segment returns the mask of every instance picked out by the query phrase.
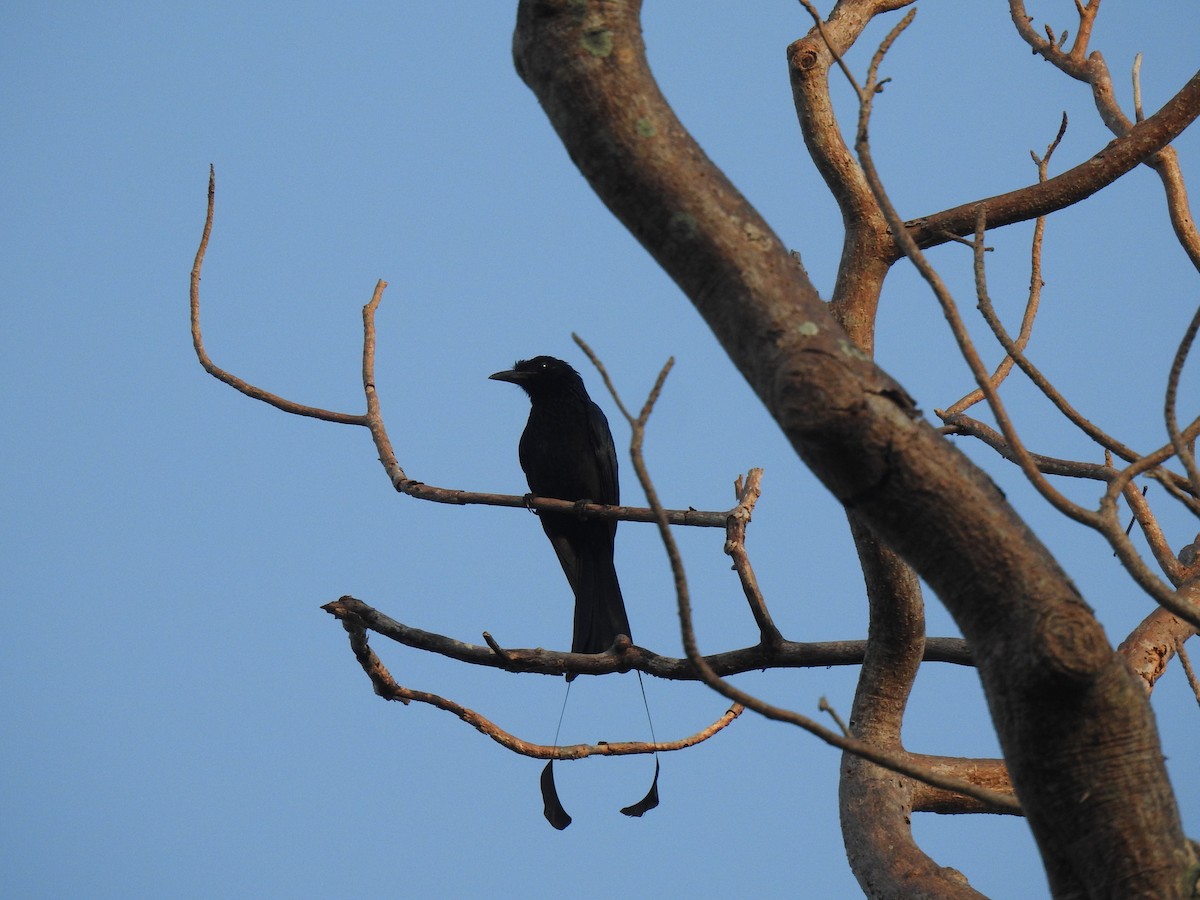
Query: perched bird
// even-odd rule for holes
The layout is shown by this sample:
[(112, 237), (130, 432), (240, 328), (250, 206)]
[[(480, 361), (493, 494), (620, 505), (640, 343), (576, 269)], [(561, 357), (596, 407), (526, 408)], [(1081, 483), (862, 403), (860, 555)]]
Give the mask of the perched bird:
[[(519, 460), (532, 494), (541, 497), (615, 505), (619, 503), (616, 452), (606, 417), (589, 396), (578, 372), (565, 362), (547, 355), (518, 361), (512, 369), (491, 374), (490, 379), (516, 384), (530, 396), (531, 412), (519, 444)], [(619, 634), (631, 635), (628, 619), (613, 560), (616, 521), (541, 511), (539, 517), (576, 598), (571, 651), (578, 653), (606, 652)]]
[[(531, 412), (519, 444), (519, 460), (534, 496), (617, 505), (619, 501), (616, 452), (606, 417), (588, 395), (580, 375), (566, 362), (546, 355), (516, 362), (513, 369), (492, 374), (489, 378), (519, 385), (531, 399)], [(616, 520), (584, 519), (575, 514), (541, 512), (539, 518), (575, 595), (575, 610), (572, 653), (599, 653), (608, 650), (619, 634), (630, 635), (628, 619), (613, 561)], [(551, 758), (543, 770), (540, 783), (547, 821), (560, 831), (573, 821), (557, 797)], [(620, 810), (624, 815), (638, 817), (659, 805), (658, 787), (659, 766), (656, 752), (654, 778), (644, 799)]]

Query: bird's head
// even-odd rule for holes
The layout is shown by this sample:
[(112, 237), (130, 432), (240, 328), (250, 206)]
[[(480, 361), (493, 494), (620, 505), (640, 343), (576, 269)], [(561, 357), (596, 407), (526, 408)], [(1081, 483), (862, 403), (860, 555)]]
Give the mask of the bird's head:
[(504, 381), (518, 385), (531, 396), (565, 390), (583, 390), (582, 379), (576, 370), (566, 362), (553, 357), (543, 355), (526, 360), (518, 360), (510, 370), (497, 372), (489, 376), (490, 380)]

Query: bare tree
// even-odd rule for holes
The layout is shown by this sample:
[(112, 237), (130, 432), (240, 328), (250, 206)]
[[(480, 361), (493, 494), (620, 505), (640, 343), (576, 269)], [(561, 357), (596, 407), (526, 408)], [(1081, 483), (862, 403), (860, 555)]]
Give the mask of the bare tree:
[[(910, 833), (911, 812), (1017, 814), (1030, 822), (1055, 897), (1189, 897), (1200, 893), (1200, 853), (1183, 832), (1148, 697), (1169, 661), (1177, 655), (1193, 680), (1183, 644), (1200, 626), (1200, 536), (1176, 553), (1136, 478), (1162, 486), (1156, 495), (1200, 518), (1200, 471), (1194, 450), (1200, 422), (1176, 410), (1181, 380), (1200, 322), (1198, 309), (1164, 368), (1169, 370), (1159, 447), (1139, 450), (1087, 420), (1025, 354), (1040, 302), (1041, 229), (1045, 217), (1096, 193), (1142, 164), (1157, 172), (1179, 245), (1200, 270), (1200, 243), (1172, 142), (1200, 113), (1200, 72), (1152, 115), (1118, 108), (1105, 58), (1089, 46), (1100, 0), (1078, 5), (1073, 40), (1048, 25), (1040, 32), (1019, 0), (1009, 0), (1013, 28), (1034, 52), (1088, 88), (1113, 140), (1087, 161), (1051, 178), (1048, 167), (1067, 122), (1035, 161), (1037, 178), (1026, 186), (902, 222), (873, 163), (870, 122), (886, 53), (916, 12), (897, 17), (865, 73), (856, 76), (842, 59), (875, 18), (910, 7), (911, 0), (840, 0), (826, 17), (804, 0), (815, 26), (787, 50), (795, 107), (807, 149), (841, 210), (846, 235), (833, 296), (821, 298), (798, 260), (693, 140), (661, 94), (647, 65), (636, 0), (583, 4), (560, 0), (521, 0), (514, 41), (515, 65), (593, 190), (688, 296), (800, 457), (844, 506), (865, 578), (871, 621), (866, 639), (817, 644), (788, 641), (773, 622), (746, 550), (746, 527), (761, 487), (757, 469), (738, 479), (732, 510), (664, 510), (640, 454), (642, 436), (669, 363), (639, 414), (624, 411), (633, 429), (632, 461), (651, 504), (644, 510), (450, 490), (421, 483), (407, 475), (391, 447), (375, 387), (375, 313), (386, 287), (381, 281), (364, 312), (364, 414), (309, 408), (264, 391), (215, 366), (204, 349), (199, 322), (199, 275), (212, 221), (212, 201), (192, 279), (192, 329), (196, 352), (206, 370), (237, 389), (289, 412), (369, 428), (393, 486), (413, 498), (453, 504), (481, 503), (656, 523), (672, 563), (686, 656), (676, 660), (621, 640), (605, 654), (587, 655), (502, 647), (486, 633), (483, 647), (409, 627), (349, 596), (328, 604), (378, 693), (392, 700), (425, 702), (449, 711), (517, 753), (550, 759), (680, 750), (713, 736), (746, 709), (801, 727), (843, 750), (841, 819), (850, 865), (870, 897), (978, 896), (961, 875), (929, 859)], [(551, 747), (526, 742), (452, 700), (398, 685), (368, 645), (367, 632), (476, 665), (547, 674), (639, 671), (665, 678), (701, 681), (734, 703), (726, 715), (696, 735), (667, 742)], [(1016, 466), (1054, 509), (1100, 534), (1147, 597), (1147, 617), (1116, 650), (1061, 567), (986, 475), (953, 446), (952, 434), (979, 441)], [(978, 388), (938, 412), (940, 429), (922, 420), (905, 389), (873, 362), (878, 304), (886, 277), (899, 260), (910, 260), (931, 288)], [(917, 667), (927, 659), (970, 663), (978, 670), (1003, 751), (1003, 760), (934, 757), (905, 751), (899, 733)], [(757, 645), (701, 656), (693, 634), (687, 578), (671, 532), (675, 526), (721, 527), (760, 637)], [(857, 696), (844, 734), (736, 688), (725, 677), (749, 669), (861, 663)], [(999, 396), (1000, 384), (1017, 369), (1061, 411), (1063, 423), (1093, 441), (1103, 462), (1048, 457), (1029, 450)], [(1000, 321), (987, 294), (987, 231), (1034, 219), (1033, 267), (1024, 317), (1015, 336)], [(948, 240), (966, 243), (974, 262), (975, 303), (1006, 357), (995, 371), (985, 369), (955, 298), (923, 252)], [(958, 624), (966, 640), (926, 638), (920, 578), (932, 588)], [(858, 97), (856, 140), (848, 146), (830, 95), (833, 78), (847, 78)], [(1094, 505), (1082, 505), (1062, 492), (1062, 478), (1094, 483)], [(1122, 501), (1152, 550), (1142, 557), (1126, 530)], [(982, 403), (989, 421), (970, 415)]]

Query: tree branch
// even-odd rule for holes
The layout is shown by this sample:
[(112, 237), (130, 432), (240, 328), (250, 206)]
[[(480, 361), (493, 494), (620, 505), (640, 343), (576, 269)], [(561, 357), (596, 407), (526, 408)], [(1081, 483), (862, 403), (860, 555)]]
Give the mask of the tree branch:
[[(1031, 337), (1034, 321), (1040, 306), (1041, 293), (1044, 283), (1041, 276), (1042, 268), (1041, 262), (1046, 216), (1038, 216), (1035, 221), (1031, 247), (1030, 280), (1025, 310), (1017, 338), (1012, 343), (1017, 350), (1023, 353)], [(1064, 111), (1058, 131), (1042, 158), (1029, 151), (1037, 168), (1039, 184), (1048, 178), (1048, 167), (1051, 157), (1063, 138), (1068, 124), (1068, 118)], [(947, 408), (945, 414), (938, 412), (940, 418), (959, 414), (984, 399), (983, 391), (977, 388)], [(1010, 352), (1005, 357), (993, 372), (990, 379), (993, 389), (998, 388), (1012, 370), (1015, 360)], [(993, 319), (988, 318), (989, 325)]]
[[(386, 473), (396, 490), (416, 499), (454, 505), (474, 504), (545, 511), (566, 512), (578, 516), (646, 523), (655, 521), (650, 509), (624, 506), (609, 506), (528, 495), (508, 495), (437, 487), (409, 478), (397, 458), (385, 425), (375, 381), (376, 313), (387, 285), (386, 281), (377, 282), (372, 298), (363, 308), (363, 333), (362, 378), (367, 409), (365, 414), (351, 414), (307, 406), (264, 390), (217, 366), (205, 351), (200, 322), (200, 290), (201, 270), (212, 230), (215, 196), (215, 170), (210, 166), (206, 219), (191, 275), (190, 288), (191, 334), (196, 355), (203, 368), (214, 377), (244, 394), (288, 413), (336, 423), (361, 426), (369, 429)], [(732, 511), (703, 511), (691, 508), (684, 510), (671, 510), (666, 514), (673, 525), (725, 528)]]
[[(1043, 39), (1032, 26), (1032, 19), (1026, 12), (1023, 0), (1010, 0), (1010, 14), (1019, 35), (1034, 51), (1068, 75), (1089, 85), (1097, 109), (1103, 122), (1115, 136), (1126, 135), (1133, 124), (1120, 108), (1116, 100), (1110, 73), (1102, 55), (1099, 51), (1087, 54), (1086, 48), (1100, 3), (1076, 4), (1080, 20), (1075, 43), (1069, 52), (1064, 52), (1056, 41)], [(1170, 220), (1178, 240), (1194, 266), (1200, 271), (1200, 235), (1190, 211), (1186, 188), (1179, 165), (1177, 152), (1168, 145), (1144, 161), (1158, 174), (1163, 186)], [(1141, 100), (1140, 66), (1142, 54), (1137, 54), (1133, 69), (1135, 122), (1145, 121)], [(1053, 34), (1047, 25), (1048, 34)]]
[(1194, 437), (1190, 442), (1184, 438), (1179, 427), (1177, 417), (1177, 397), (1180, 378), (1187, 359), (1200, 326), (1200, 307), (1198, 307), (1187, 327), (1172, 361), (1169, 374), (1164, 404), (1164, 413), (1166, 428), (1176, 455), (1188, 473), (1191, 491), (1194, 496), (1200, 497), (1200, 468), (1197, 464)]
[(677, 751), (703, 742), (728, 726), (743, 712), (742, 708), (735, 704), (724, 715), (702, 730), (688, 737), (668, 742), (601, 742), (594, 745), (543, 745), (526, 741), (501, 728), (486, 717), (452, 700), (433, 693), (409, 689), (398, 684), (368, 644), (366, 631), (369, 626), (345, 606), (337, 610), (329, 609), (335, 604), (329, 604), (326, 609), (338, 616), (348, 634), (353, 652), (372, 683), (375, 693), (382, 698), (408, 704), (413, 701), (427, 704), (451, 713), (480, 732), (508, 749), (521, 755), (543, 759), (566, 760), (580, 759), (595, 755), (614, 756)]
[(873, 17), (887, 10), (903, 7), (909, 3), (844, 2), (837, 4), (826, 23), (808, 0), (801, 2), (815, 22), (809, 34), (789, 46), (787, 54), (794, 104), (807, 151), (841, 210), (845, 233), (830, 310), (864, 353), (873, 355), (875, 320), (883, 282), (893, 258), (893, 242), (856, 159), (845, 142), (829, 90), (829, 67), (836, 63), (850, 82), (855, 79), (841, 56), (851, 48)]
[[(663, 98), (646, 63), (636, 3), (615, 1), (580, 12), (564, 0), (521, 3), (513, 47), (518, 71), (537, 96), (574, 162), (600, 197), (686, 293), (802, 458), (834, 494), (911, 563), (945, 602), (973, 647), (1013, 778), (1043, 846), (1094, 867), (1082, 879), (1098, 886), (1125, 883), (1131, 872), (1159, 883), (1187, 850), (1145, 695), (1120, 663), (1072, 584), (986, 478), (918, 418), (904, 390), (876, 367), (832, 321), (811, 283), (762, 219), (696, 145)], [(1142, 787), (1131, 800), (1110, 778), (1118, 755), (1121, 769)], [(1138, 853), (1113, 852), (1137, 833)], [(1027, 703), (1031, 696), (1058, 699), (1040, 704)], [(1122, 734), (1119, 748), (1107, 735)]]
[[(654, 677), (679, 681), (695, 681), (701, 679), (687, 659), (664, 656), (635, 645), (619, 645), (604, 654), (576, 654), (543, 649), (501, 647), (489, 633), (485, 633), (486, 646), (466, 643), (450, 637), (405, 625), (358, 599), (347, 595), (320, 608), (338, 618), (354, 616), (370, 630), (400, 644), (471, 664), (502, 669), (506, 671), (560, 676), (569, 672), (596, 675), (624, 672), (636, 669)], [(722, 676), (780, 668), (810, 668), (859, 665), (863, 661), (867, 644), (865, 640), (798, 642), (784, 640), (778, 646), (768, 647), (761, 644), (706, 656), (705, 660), (712, 670)], [(958, 638), (939, 637), (927, 639), (922, 658), (926, 661), (972, 666), (972, 657), (966, 642)]]
[(762, 469), (751, 469), (745, 481), (740, 477), (736, 480), (735, 488), (738, 504), (728, 517), (727, 534), (724, 551), (731, 558), (760, 634), (760, 645), (769, 648), (778, 648), (784, 641), (767, 608), (765, 600), (760, 589), (745, 546), (746, 529), (750, 521), (753, 509), (761, 492)]
[(1157, 113), (1134, 125), (1087, 161), (1043, 182), (1013, 191), (968, 203), (902, 223), (914, 242), (923, 250), (947, 242), (949, 235), (963, 236), (971, 233), (980, 208), (985, 212), (989, 228), (993, 229), (1035, 218), (1074, 205), (1112, 183), (1165, 148), (1200, 115), (1200, 72), (1198, 72)]
[(1132, 670), (1143, 681), (1147, 693), (1151, 692), (1158, 680), (1165, 672), (1170, 660), (1185, 640), (1197, 632), (1194, 626), (1161, 607), (1156, 607), (1129, 635), (1118, 647), (1118, 652), (1124, 656)]
[[(1046, 760), (1037, 760), (1020, 750), (1041, 743), (1041, 735), (1013, 726), (995, 705), (1012, 685), (991, 681), (992, 670), (981, 657), (980, 669), (1017, 791), (1026, 801), (1026, 812), (1043, 853), (1054, 892), (1063, 893), (1110, 890), (1113, 883), (1140, 885), (1149, 873), (1167, 890), (1173, 890), (1179, 879), (1175, 852), (1194, 858), (1194, 848), (1185, 840), (1173, 817), (1170, 839), (1178, 850), (1160, 857), (1147, 868), (1144, 844), (1140, 863), (1122, 870), (1120, 862), (1108, 876), (1099, 879), (1094, 869), (1096, 854), (1080, 853), (1087, 841), (1077, 833), (1070, 845), (1064, 845), (1057, 836), (1071, 818), (1078, 829), (1082, 807), (1077, 804), (1057, 805), (1050, 798), (1062, 788), (1062, 777), (1083, 774), (1077, 763), (1055, 773), (1056, 787), (1038, 786), (1025, 780), (1040, 781), (1036, 774)], [(868, 128), (879, 63), (889, 44), (907, 22), (902, 22), (883, 44), (872, 61), (866, 85), (859, 93), (861, 105), (856, 150), (871, 188), (895, 234), (899, 248), (918, 269), (942, 304), (959, 344), (1010, 445), (1018, 455), (1022, 470), (1044, 495), (1064, 511), (1083, 520), (1095, 518), (1049, 490), (1018, 439), (962, 327), (949, 294), (890, 203), (871, 161)], [(1090, 615), (1071, 615), (1061, 623), (1073, 634), (1068, 642), (1075, 662), (1081, 662), (1079, 653), (1095, 641), (1095, 651), (1084, 651), (1091, 660), (1077, 672), (1081, 684), (1092, 686), (1088, 700), (1095, 701), (1104, 693), (1099, 687), (1104, 683), (1110, 692), (1103, 705), (1114, 712), (1134, 713), (1136, 704), (1128, 694), (1129, 683), (1120, 668), (1101, 662), (1107, 645)], [(1155, 763), (1157, 739), (1145, 705), (1137, 714), (1148, 739), (1141, 762), (1160, 771), (1154, 776), (1160, 785), (1161, 797), (1170, 804), (1170, 789), (1164, 783), (1165, 775)], [(1127, 836), (1120, 830), (1113, 830), (1109, 813), (1098, 812), (1086, 820), (1094, 839), (1111, 853)], [(981, 204), (976, 211), (976, 259), (981, 255), (983, 223), (988, 210)], [(1088, 715), (1076, 720), (1079, 727), (1096, 729), (1097, 723)], [(1100, 524), (1109, 524), (1113, 511), (1102, 503)], [(1083, 743), (1094, 757), (1101, 737), (1097, 733), (1094, 739)], [(1062, 723), (1043, 720), (1042, 728), (1060, 728)], [(969, 616), (959, 620), (970, 640)], [(997, 623), (993, 621), (989, 639), (995, 641)], [(1024, 704), (1024, 716), (1032, 712), (1032, 704)], [(1053, 748), (1043, 745), (1042, 753), (1055, 753)], [(1009, 664), (1004, 677), (1011, 678), (1013, 669)], [(1070, 609), (1069, 605), (1057, 608), (1060, 615)], [(1087, 631), (1092, 635), (1081, 643), (1077, 642)], [(1079, 741), (1078, 731), (1066, 739)], [(953, 601), (947, 599), (948, 606), (955, 612)], [(1120, 765), (1115, 759), (1109, 769)], [(1122, 803), (1113, 796), (1110, 803)]]
[[(190, 277), (190, 324), (194, 350), (201, 365), (209, 374), (251, 398), (267, 403), (287, 413), (315, 418), (340, 424), (367, 425), (366, 415), (350, 414), (311, 407), (291, 401), (252, 385), (214, 364), (207, 353), (203, 343), (200, 322), (200, 297), (199, 290), (202, 266), (211, 234), (213, 222), (215, 193), (215, 168), (210, 165), (206, 219)], [(385, 283), (380, 281), (375, 291), (377, 296), (381, 293)]]

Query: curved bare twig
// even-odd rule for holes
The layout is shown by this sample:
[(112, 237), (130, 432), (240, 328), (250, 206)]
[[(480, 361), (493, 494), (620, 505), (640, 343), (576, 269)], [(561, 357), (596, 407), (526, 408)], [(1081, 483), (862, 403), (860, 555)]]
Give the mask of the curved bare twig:
[(350, 612), (343, 609), (339, 618), (348, 634), (353, 652), (371, 681), (376, 694), (384, 699), (397, 701), (406, 705), (414, 701), (430, 705), (451, 713), (480, 732), (508, 749), (521, 755), (543, 759), (566, 760), (580, 759), (595, 755), (616, 756), (678, 751), (698, 744), (717, 734), (741, 715), (743, 709), (735, 704), (713, 723), (691, 736), (668, 742), (602, 742), (592, 745), (543, 745), (524, 740), (503, 729), (483, 715), (441, 695), (407, 688), (398, 684), (368, 644), (367, 625)]
[(730, 556), (759, 631), (761, 645), (771, 648), (782, 646), (783, 637), (773, 621), (760, 588), (745, 546), (746, 532), (754, 507), (761, 492), (762, 469), (750, 469), (745, 481), (739, 476), (735, 484), (735, 493), (739, 502), (727, 519), (727, 536), (723, 552)]
[(1160, 569), (1167, 577), (1173, 585), (1178, 586), (1184, 579), (1183, 571), (1145, 496), (1145, 489), (1139, 490), (1135, 484), (1129, 482), (1122, 493), (1141, 530)]
[[(1035, 221), (1033, 237), (1031, 242), (1030, 281), (1026, 304), (1018, 334), (1013, 344), (1020, 351), (1024, 351), (1032, 335), (1033, 324), (1040, 306), (1041, 292), (1043, 287), (1041, 257), (1046, 220), (1047, 216), (1038, 216)], [(1065, 135), (1068, 123), (1067, 113), (1063, 112), (1059, 129), (1042, 158), (1031, 150), (1030, 154), (1037, 168), (1039, 184), (1048, 178), (1048, 168), (1051, 157)], [(984, 399), (983, 390), (976, 388), (946, 409), (945, 414), (937, 413), (942, 418), (959, 414)], [(990, 380), (994, 388), (998, 388), (1012, 370), (1015, 362), (1013, 355), (1008, 353), (993, 372)]]
[[(209, 374), (251, 398), (267, 403), (285, 412), (341, 424), (367, 425), (366, 415), (342, 413), (299, 404), (252, 385), (213, 363), (204, 347), (200, 324), (200, 298), (199, 289), (202, 266), (211, 234), (214, 214), (215, 188), (215, 168), (210, 165), (206, 219), (192, 269), (190, 281), (190, 324), (194, 350), (201, 365)], [(386, 284), (381, 281), (375, 291), (378, 296)]]
[(1179, 346), (1173, 358), (1169, 374), (1164, 403), (1164, 415), (1166, 427), (1171, 443), (1177, 457), (1183, 465), (1190, 478), (1192, 494), (1200, 497), (1200, 468), (1197, 464), (1194, 439), (1190, 443), (1184, 439), (1178, 424), (1176, 407), (1179, 384), (1182, 372), (1200, 326), (1200, 307), (1198, 307), (1185, 330)]

